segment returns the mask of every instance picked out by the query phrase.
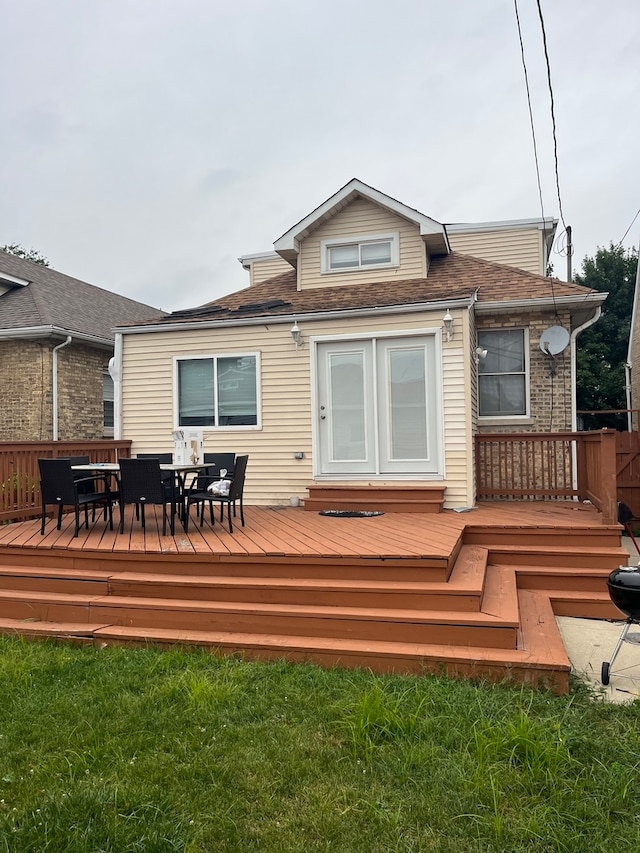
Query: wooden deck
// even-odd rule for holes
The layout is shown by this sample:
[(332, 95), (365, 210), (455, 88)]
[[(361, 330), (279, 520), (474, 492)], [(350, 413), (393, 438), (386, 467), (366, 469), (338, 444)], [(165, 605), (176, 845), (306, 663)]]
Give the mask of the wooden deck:
[(109, 530), (102, 517), (74, 539), (72, 517), (66, 517), (60, 532), (50, 520), (42, 537), (39, 519), (0, 526), (0, 631), (35, 636), (48, 635), (88, 642), (200, 644), (220, 653), (239, 653), (249, 657), (315, 661), (323, 665), (364, 666), (377, 671), (432, 672), (545, 685), (559, 693), (568, 690), (569, 664), (553, 614), (603, 618), (621, 618), (609, 599), (605, 579), (626, 558), (619, 525), (604, 525), (594, 508), (577, 503), (484, 503), (468, 513), (390, 513), (366, 518), (337, 518), (289, 507), (246, 507), (246, 527), (191, 523), (188, 536), (178, 527), (175, 536), (161, 536), (162, 522), (149, 511), (144, 532), (128, 507), (124, 534)]

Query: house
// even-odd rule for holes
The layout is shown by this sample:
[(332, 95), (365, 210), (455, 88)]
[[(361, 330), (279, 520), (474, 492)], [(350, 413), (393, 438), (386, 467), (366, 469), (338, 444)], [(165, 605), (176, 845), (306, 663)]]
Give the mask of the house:
[(0, 397), (0, 441), (89, 440), (113, 436), (113, 384), (107, 368), (114, 352), (114, 325), (160, 319), (164, 314), (159, 310), (68, 276), (40, 264), (0, 251)]
[(543, 275), (556, 223), (538, 220), (447, 226), (354, 178), (275, 241), (274, 252), (241, 257), (250, 277), (249, 287), (201, 306), (144, 323), (131, 323), (116, 330), (116, 437), (132, 440), (134, 451), (170, 450), (172, 431), (184, 425), (203, 429), (205, 449), (250, 454), (246, 501), (256, 504), (287, 504), (323, 486), (440, 488), (445, 507), (464, 508), (475, 504), (474, 437), (477, 432), (559, 431), (575, 427), (575, 342), (580, 331), (597, 319), (606, 295)]

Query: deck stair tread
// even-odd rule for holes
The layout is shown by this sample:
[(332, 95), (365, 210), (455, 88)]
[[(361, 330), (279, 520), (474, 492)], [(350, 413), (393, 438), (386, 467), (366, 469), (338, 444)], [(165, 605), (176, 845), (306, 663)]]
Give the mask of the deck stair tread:
[(622, 563), (626, 563), (629, 555), (623, 547), (590, 547), (579, 552), (575, 545), (571, 546), (528, 545), (492, 544), (489, 548), (489, 560), (494, 563), (501, 562), (506, 562), (520, 566), (539, 566), (550, 565), (582, 568), (584, 570), (609, 568), (610, 571)]
[[(545, 608), (544, 595), (524, 593), (530, 600), (527, 621), (524, 628), (525, 640), (518, 649), (509, 649), (475, 646), (457, 646), (433, 643), (424, 644), (389, 641), (376, 641), (347, 638), (338, 640), (319, 636), (297, 636), (234, 631), (220, 631), (126, 626), (103, 623), (79, 623), (0, 618), (0, 631), (35, 631), (45, 634), (93, 634), (96, 639), (128, 639), (151, 642), (195, 642), (208, 645), (267, 646), (274, 646), (279, 649), (320, 649), (345, 653), (374, 651), (381, 655), (400, 655), (409, 657), (442, 660), (467, 659), (471, 650), (478, 659), (497, 662), (534, 662), (548, 666), (556, 666), (559, 658), (561, 666), (568, 666), (564, 645), (554, 642), (553, 629), (560, 638), (551, 607)], [(540, 620), (539, 610), (553, 621)]]
[(351, 607), (227, 601), (198, 601), (169, 598), (139, 597), (86, 594), (71, 594), (25, 590), (0, 590), (0, 607), (3, 602), (60, 605), (70, 605), (115, 608), (123, 608), (127, 610), (167, 610), (186, 612), (220, 612), (307, 616), (320, 618), (369, 620), (391, 622), (397, 621), (414, 623), (445, 624), (493, 625), (508, 627), (518, 626), (517, 618), (513, 618), (511, 606), (506, 617), (498, 613), (448, 610), (422, 611), (400, 608)]

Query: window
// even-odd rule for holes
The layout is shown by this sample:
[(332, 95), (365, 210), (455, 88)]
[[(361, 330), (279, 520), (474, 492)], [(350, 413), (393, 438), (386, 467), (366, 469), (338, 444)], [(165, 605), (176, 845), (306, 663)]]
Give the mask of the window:
[(398, 234), (381, 234), (350, 238), (321, 241), (321, 272), (326, 273), (334, 273), (354, 270), (393, 267), (398, 265)]
[(525, 350), (525, 329), (505, 329), (503, 330), (478, 332), (478, 345), (487, 351), (487, 357), (479, 360), (479, 417), (510, 417), (527, 415), (527, 380)]
[(205, 427), (258, 426), (258, 356), (254, 354), (240, 355), (177, 359), (177, 392), (178, 426)]
[(103, 371), (103, 436), (111, 438), (114, 434), (114, 383), (108, 371)]

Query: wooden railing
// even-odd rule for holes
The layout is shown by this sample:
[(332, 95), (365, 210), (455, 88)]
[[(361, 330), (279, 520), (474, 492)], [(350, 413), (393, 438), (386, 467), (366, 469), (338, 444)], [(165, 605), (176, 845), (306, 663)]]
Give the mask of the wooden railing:
[(611, 524), (617, 521), (616, 469), (616, 433), (612, 429), (590, 432), (583, 432), (496, 434), (478, 434), (475, 439), (476, 487), (478, 499), (556, 500), (573, 499), (591, 502), (602, 514), (604, 524)]
[(98, 440), (92, 441), (0, 442), (0, 521), (18, 520), (38, 516), (41, 511), (39, 480), (38, 457), (89, 456), (90, 461), (116, 462), (119, 458), (130, 456), (131, 441)]

